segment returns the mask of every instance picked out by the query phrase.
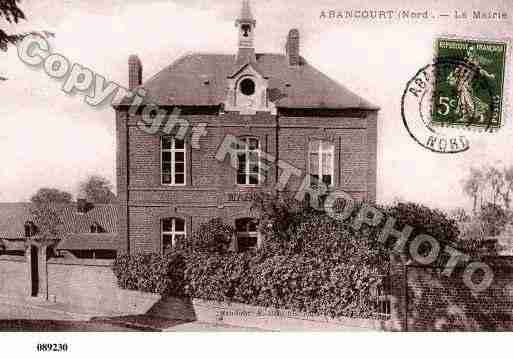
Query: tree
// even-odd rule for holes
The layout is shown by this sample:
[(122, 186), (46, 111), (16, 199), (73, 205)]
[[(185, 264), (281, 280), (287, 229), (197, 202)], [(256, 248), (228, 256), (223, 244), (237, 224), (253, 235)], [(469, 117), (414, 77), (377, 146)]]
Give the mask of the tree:
[(482, 190), (484, 186), (484, 176), (482, 171), (476, 168), (471, 168), (468, 178), (463, 181), (463, 192), (473, 199), (473, 212), (476, 213), (477, 209), (477, 202), (479, 194)]
[(70, 193), (53, 188), (40, 188), (31, 198), (31, 202), (38, 205), (41, 204), (67, 204), (72, 202), (72, 196)]
[[(23, 11), (19, 8), (18, 4), (21, 0), (0, 0), (0, 17), (5, 19), (9, 24), (17, 24), (21, 20), (25, 20), (25, 15)], [(15, 44), (23, 38), (27, 34), (7, 34), (4, 30), (0, 29), (0, 50), (6, 51), (9, 44)]]
[(497, 199), (500, 195), (504, 184), (503, 174), (497, 169), (493, 167), (490, 167), (486, 172), (486, 178), (490, 186), (491, 192), (492, 204), (496, 205), (497, 203)]
[[(446, 213), (438, 209), (432, 209), (422, 204), (411, 202), (401, 202), (385, 208), (385, 212), (388, 217), (393, 217), (396, 221), (395, 228), (402, 228), (407, 225), (412, 227), (413, 230), (409, 238), (414, 238), (420, 234), (426, 234), (430, 235), (439, 241), (447, 244), (456, 243), (460, 233), (457, 223), (453, 218), (448, 217)], [(384, 222), (379, 227), (380, 231)]]
[[(18, 24), (22, 20), (26, 20), (25, 14), (19, 6), (20, 0), (0, 0), (0, 24), (3, 18), (9, 25)], [(48, 31), (44, 31), (40, 32), (34, 31), (22, 33), (8, 33), (0, 28), (0, 51), (7, 51), (9, 45), (15, 45), (26, 36), (32, 34), (45, 37), (55, 36), (55, 34)], [(8, 79), (0, 75), (0, 81), (4, 81)]]
[(40, 239), (47, 240), (54, 240), (61, 237), (62, 224), (62, 207), (72, 202), (72, 195), (59, 189), (49, 188), (40, 188), (31, 198), (31, 202), (30, 211), (33, 217), (37, 227), (37, 234)]
[(483, 205), (480, 212), (479, 218), (484, 224), (485, 234), (488, 236), (497, 236), (504, 228), (507, 222), (507, 215), (502, 207), (493, 203), (488, 203)]
[(513, 190), (513, 166), (511, 166), (507, 168), (504, 168), (503, 172), (503, 176), (504, 184), (502, 192), (501, 190), (501, 195), (505, 206), (508, 211), (510, 209), (511, 199), (511, 193)]
[(85, 197), (89, 202), (94, 203), (110, 203), (114, 201), (116, 197), (112, 191), (112, 186), (109, 180), (101, 176), (97, 175), (92, 175), (80, 184), (80, 195)]
[(30, 212), (34, 218), (37, 228), (36, 234), (40, 239), (51, 240), (60, 239), (62, 232), (62, 225), (63, 223), (61, 218), (62, 214), (62, 207), (58, 205), (54, 205), (50, 203), (33, 203), (30, 208)]

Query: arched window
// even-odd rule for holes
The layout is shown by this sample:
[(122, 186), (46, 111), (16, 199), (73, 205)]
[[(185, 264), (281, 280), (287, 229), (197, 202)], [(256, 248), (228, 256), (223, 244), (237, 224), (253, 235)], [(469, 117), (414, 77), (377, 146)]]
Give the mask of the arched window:
[(252, 249), (256, 249), (259, 245), (259, 233), (257, 227), (258, 223), (256, 219), (250, 218), (241, 218), (235, 220), (236, 233), (237, 247), (237, 252), (244, 252)]
[(324, 141), (317, 140), (310, 142), (309, 147), (308, 165), (310, 178), (310, 185), (313, 187), (317, 187), (320, 181), (329, 187), (334, 185), (334, 146), (332, 143)]
[(257, 185), (260, 183), (259, 166), (260, 157), (259, 150), (260, 145), (259, 140), (255, 138), (247, 137), (239, 140), (236, 147), (237, 153), (238, 172), (237, 175), (237, 184), (242, 185)]
[(162, 249), (163, 253), (164, 253), (174, 246), (180, 241), (184, 240), (186, 235), (185, 220), (178, 218), (166, 218), (161, 221), (161, 229)]
[(186, 163), (185, 141), (169, 136), (163, 136), (161, 139), (161, 180), (163, 185), (185, 185)]

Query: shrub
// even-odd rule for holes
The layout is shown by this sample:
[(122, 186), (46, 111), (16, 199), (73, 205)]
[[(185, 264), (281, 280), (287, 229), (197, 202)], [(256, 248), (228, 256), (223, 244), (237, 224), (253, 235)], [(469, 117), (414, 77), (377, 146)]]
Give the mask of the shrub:
[(436, 209), (432, 209), (424, 205), (410, 202), (400, 202), (392, 206), (385, 207), (386, 215), (394, 217), (396, 220), (395, 228), (403, 228), (406, 224), (414, 228), (410, 238), (414, 238), (420, 234), (427, 234), (432, 236), (437, 240), (448, 243), (456, 243), (459, 235), (459, 229), (455, 220), (448, 217), (443, 211)]
[[(375, 302), (371, 292), (373, 285), (378, 283), (386, 269), (386, 252), (380, 252), (384, 247), (371, 247), (369, 237), (361, 237), (347, 225), (317, 212), (308, 219), (296, 223), (295, 229), (290, 231), (288, 238), (281, 247), (267, 246), (264, 251), (240, 253), (229, 252), (210, 245), (176, 252), (170, 257), (148, 256), (134, 256), (133, 263), (124, 264), (131, 259), (124, 257), (117, 261), (124, 263), (116, 271), (121, 287), (175, 295), (182, 295), (209, 300), (235, 302), (294, 310), (335, 317), (340, 316), (369, 317), (373, 315)], [(173, 265), (182, 265), (181, 261), (168, 261), (175, 255), (185, 259), (185, 269), (175, 270)], [(165, 277), (180, 271), (182, 277), (167, 281)], [(212, 238), (212, 235), (201, 237), (197, 238)], [(160, 259), (165, 263), (156, 264)], [(202, 243), (211, 243), (209, 239)]]
[(286, 242), (290, 240), (290, 237), (296, 229), (297, 225), (310, 215), (312, 211), (301, 202), (298, 201), (286, 194), (281, 192), (275, 193), (260, 192), (255, 195), (252, 204), (252, 210), (258, 213), (259, 223), (259, 230), (267, 236), (279, 241)]
[(155, 254), (146, 254), (126, 255), (118, 257), (115, 261), (113, 266), (113, 270), (117, 278), (119, 286), (125, 289), (136, 290), (164, 295), (175, 295), (180, 296), (184, 295), (184, 277), (185, 263), (183, 255), (178, 252), (172, 252), (163, 256)]
[[(121, 287), (171, 295), (182, 295), (209, 300), (238, 302), (247, 304), (288, 309), (335, 317), (340, 316), (369, 317), (373, 315), (375, 302), (372, 289), (388, 271), (389, 249), (377, 241), (377, 236), (385, 221), (375, 228), (364, 226), (357, 232), (351, 224), (362, 204), (358, 203), (350, 218), (343, 222), (280, 195), (264, 194), (256, 198), (254, 206), (258, 211), (261, 219), (260, 228), (266, 235), (264, 249), (255, 253), (234, 253), (229, 251), (234, 229), (217, 218), (204, 224), (193, 234), (189, 245), (164, 257), (149, 255), (118, 258), (116, 271)], [(454, 220), (448, 218), (443, 212), (413, 203), (398, 203), (382, 209), (386, 217), (391, 216), (396, 219), (395, 228), (399, 229), (407, 225), (413, 227), (412, 239), (419, 234), (428, 234), (441, 241), (451, 243), (457, 240), (459, 231)]]
[(227, 253), (230, 249), (231, 244), (235, 231), (233, 227), (224, 223), (221, 218), (215, 218), (205, 223), (201, 224), (199, 228), (193, 234), (191, 240), (192, 248), (195, 250), (216, 254), (222, 254)]
[(368, 266), (363, 266), (337, 258), (329, 260), (301, 255), (266, 256), (262, 255), (252, 256), (247, 253), (224, 256), (208, 256), (204, 254), (196, 253), (187, 258), (187, 268), (185, 272), (186, 292), (189, 296), (209, 300), (236, 302), (268, 307), (287, 309), (335, 317), (339, 316), (370, 317), (374, 312), (374, 301), (371, 294), (371, 288), (379, 279), (378, 271)]
[(237, 301), (243, 303), (248, 303), (252, 292), (247, 293), (248, 295), (241, 295), (243, 281), (250, 281), (248, 276), (251, 265), (252, 257), (250, 253), (232, 253), (228, 255), (222, 255), (192, 252), (187, 255), (187, 269), (185, 270), (186, 294), (192, 297), (220, 301)]

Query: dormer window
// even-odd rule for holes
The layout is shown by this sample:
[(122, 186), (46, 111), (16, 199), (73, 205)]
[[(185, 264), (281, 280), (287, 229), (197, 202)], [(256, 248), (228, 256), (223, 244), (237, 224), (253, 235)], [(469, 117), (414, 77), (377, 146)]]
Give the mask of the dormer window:
[(102, 226), (95, 222), (95, 223), (92, 224), (90, 228), (91, 233), (104, 233), (105, 231)]
[(246, 78), (247, 79), (243, 79), (240, 83), (240, 90), (244, 95), (249, 96), (253, 95), (255, 92), (255, 87), (256, 89), (255, 83), (252, 79)]

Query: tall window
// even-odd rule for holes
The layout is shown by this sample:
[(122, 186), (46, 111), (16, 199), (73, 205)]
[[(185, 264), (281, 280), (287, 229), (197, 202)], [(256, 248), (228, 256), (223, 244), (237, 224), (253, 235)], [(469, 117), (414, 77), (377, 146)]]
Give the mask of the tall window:
[(237, 145), (238, 172), (237, 175), (237, 184), (244, 185), (258, 185), (260, 181), (259, 170), (259, 143), (258, 139), (252, 138), (242, 138)]
[(170, 136), (161, 137), (161, 170), (162, 184), (167, 185), (185, 185), (185, 173), (186, 158), (185, 145), (184, 141)]
[(167, 218), (162, 220), (161, 225), (161, 232), (163, 253), (167, 252), (171, 248), (175, 246), (178, 242), (184, 240), (186, 235), (185, 226), (185, 220), (178, 218)]
[(257, 221), (252, 218), (240, 218), (235, 221), (236, 233), (237, 244), (237, 248), (238, 252), (243, 252), (247, 251), (251, 249), (257, 248), (259, 235), (257, 228)]
[(334, 145), (331, 143), (323, 141), (314, 141), (309, 144), (309, 166), (310, 182), (312, 187), (316, 187), (321, 181), (327, 186), (333, 186), (334, 182)]

